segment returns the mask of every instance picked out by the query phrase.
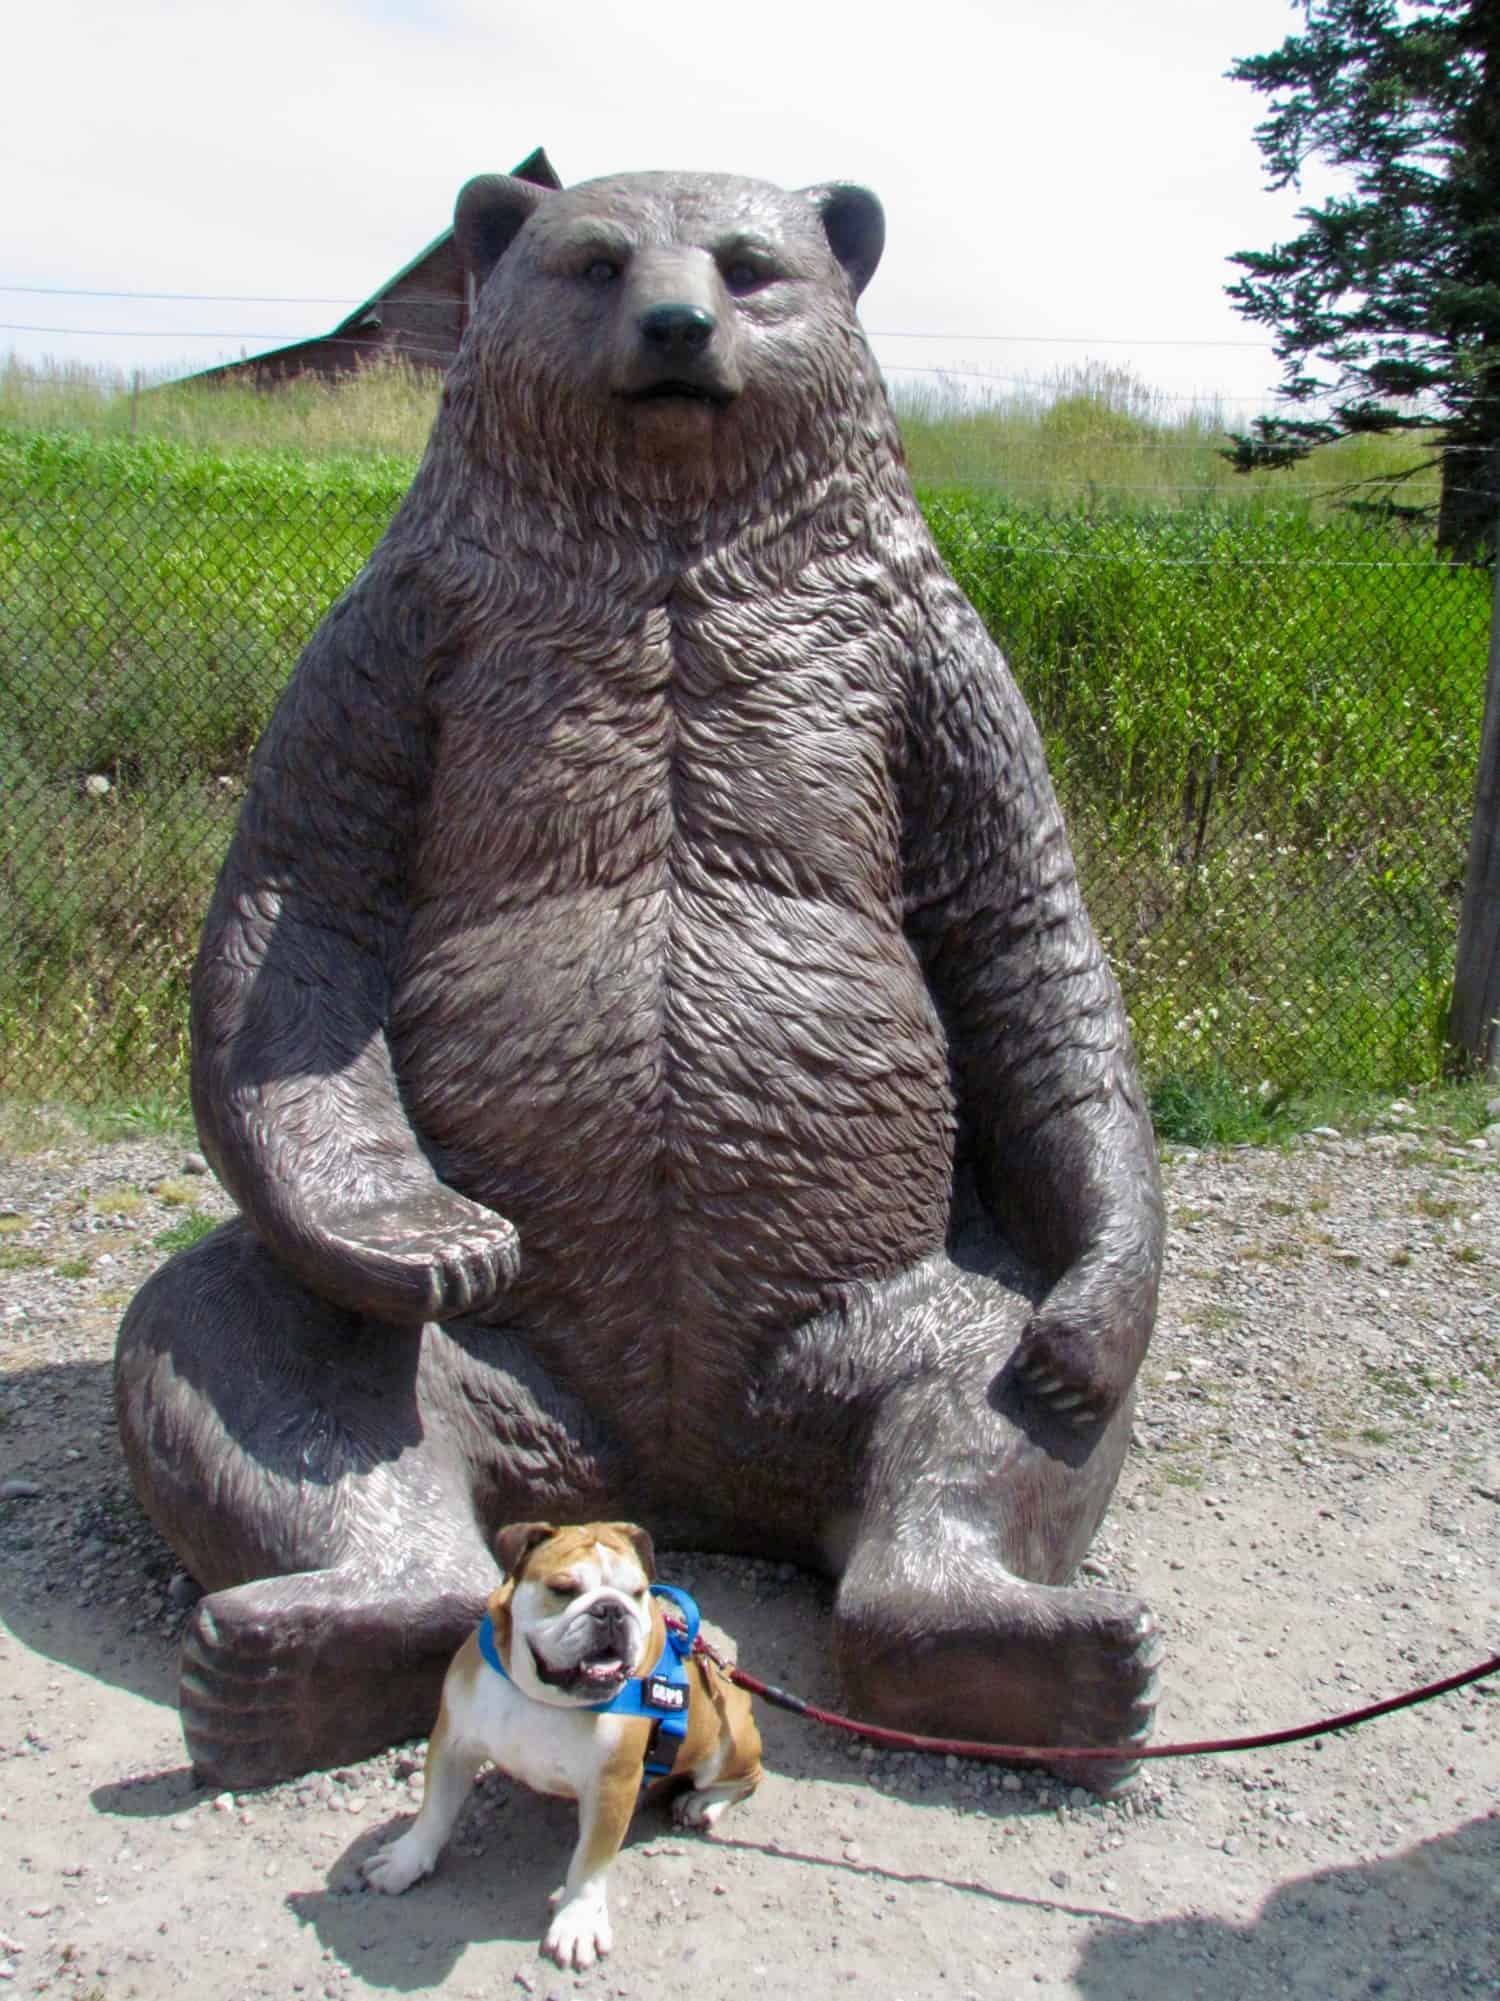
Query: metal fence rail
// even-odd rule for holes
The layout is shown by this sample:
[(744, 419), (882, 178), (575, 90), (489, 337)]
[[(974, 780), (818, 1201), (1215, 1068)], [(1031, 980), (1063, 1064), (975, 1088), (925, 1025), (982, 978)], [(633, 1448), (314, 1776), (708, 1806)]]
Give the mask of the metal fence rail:
[[(1213, 1072), (1262, 1093), (1320, 1079), (1398, 1087), (1438, 1073), (1479, 737), (1489, 610), (1488, 577), (1438, 564), (1425, 547), (1344, 519), (1320, 523), (1215, 507), (1145, 515), (1025, 510), (995, 496), (938, 495), (927, 506), (944, 553), (1004, 646), (1045, 733), (1094, 918), (1114, 955), (1153, 1082)], [(260, 728), (306, 637), (381, 534), (405, 484), (403, 468), (206, 459), (157, 444), (0, 435), (0, 1094), (104, 1103), (185, 1090), (187, 983), (196, 936)]]

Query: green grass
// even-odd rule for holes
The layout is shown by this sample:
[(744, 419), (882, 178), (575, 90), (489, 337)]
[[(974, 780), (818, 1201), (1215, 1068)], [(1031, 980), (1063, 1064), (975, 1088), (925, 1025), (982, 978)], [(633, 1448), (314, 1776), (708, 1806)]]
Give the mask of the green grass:
[(218, 1227), (221, 1219), (197, 1213), (189, 1213), (153, 1237), (153, 1248), (171, 1252), (191, 1248)]
[[(1006, 651), (1045, 736), (1091, 910), (1119, 973), (1163, 1130), (1180, 1137), (1273, 1131), (1282, 1105), (1304, 1107), (1318, 1091), (1401, 1089), (1438, 1079), (1481, 710), (1489, 598), (1487, 578), (1439, 564), (1423, 538), (1327, 515), (1310, 489), (1226, 477), (1158, 489), (1193, 504), (1149, 505), (1108, 488), (1107, 467), (1208, 451), (1217, 435), (1206, 412), (1170, 421), (1129, 385), (1094, 374), (1049, 401), (960, 415), (907, 410), (906, 425), (925, 509), (945, 558)], [(0, 966), (0, 1094), (91, 1102), (173, 1122), (186, 1092), (186, 982), (202, 913), (236, 813), (249, 752), (304, 641), (367, 555), (400, 500), (431, 411), (431, 382), (392, 371), (337, 389), (313, 385), (282, 397), (183, 385), (133, 399), (96, 381), (37, 377), (0, 369)], [(997, 439), (1049, 466), (1073, 501), (1044, 510), (986, 485)]]
[[(1197, 1147), (1279, 1143), (1321, 1125), (1349, 1135), (1391, 1124), (1389, 1091), (1353, 1088), (1326, 1081), (1283, 1092), (1265, 1092), (1238, 1079), (1226, 1067), (1206, 1065), (1194, 1073), (1169, 1072), (1152, 1080), (1150, 1095), (1153, 1121), (1161, 1139)], [(1420, 1144), (1422, 1137), (1467, 1139), (1476, 1136), (1491, 1121), (1488, 1104), (1495, 1094), (1492, 1084), (1477, 1081), (1415, 1087), (1401, 1125)], [(1419, 1194), (1414, 1205), (1428, 1214), (1456, 1214), (1466, 1206), (1455, 1201), (1439, 1210), (1425, 1208), (1426, 1202), (1443, 1199)], [(1328, 1209), (1327, 1200), (1313, 1198), (1303, 1205), (1310, 1214)]]
[[(1285, 472), (1237, 475), (1222, 457), (1229, 419), (1212, 398), (1185, 404), (1154, 391), (1127, 370), (1092, 362), (988, 396), (958, 376), (927, 385), (901, 381), (892, 392), (915, 478), (920, 485), (1004, 490), (1023, 505), (1050, 508), (1113, 500), (1125, 505), (1285, 505), (1291, 500), (1321, 511), (1339, 506), (1361, 480), (1383, 479), (1432, 457), (1423, 438), (1350, 438)], [(0, 428), (165, 442), (207, 454), (275, 451), (319, 459), (396, 457), (413, 464), (424, 446), (441, 394), (437, 376), (391, 360), (339, 381), (303, 380), (263, 396), (243, 382), (132, 376), (76, 364), (25, 363), (13, 356), (0, 361)], [(1401, 486), (1403, 503), (1435, 505), (1437, 475), (1429, 468)]]
[(1428, 545), (1405, 535), (1286, 508), (1275, 513), (1221, 507), (1043, 515), (994, 495), (924, 493), (927, 516), (955, 575), (1005, 648), (1044, 735), (1094, 918), (1116, 961), (1147, 1072), (1159, 1081), (1225, 1070), (1236, 1083), (1274, 1096), (1324, 1083), (1369, 1090), (1441, 1075), (1457, 913), (1477, 757), (1489, 613), (1488, 578), (1439, 563)]
[(353, 578), (399, 502), (410, 468), (389, 458), (312, 460), (282, 453), (200, 453), (157, 441), (0, 430), (0, 598), (7, 614), (0, 644), (0, 915), (8, 945), (0, 975), (0, 1090), (140, 1105), (161, 1094), (180, 1099), (186, 1072), (186, 981), (200, 921), (233, 824), (250, 752), (299, 650), (327, 606)]
[(1185, 404), (1154, 391), (1127, 370), (1093, 362), (977, 402), (961, 378), (926, 386), (901, 383), (893, 395), (916, 482), (975, 490), (1002, 490), (1021, 506), (1045, 509), (1107, 503), (1136, 507), (1299, 505), (1317, 513), (1331, 512), (1363, 491), (1360, 482), (1384, 481), (1412, 469), (1397, 491), (1403, 505), (1436, 507), (1438, 482), (1429, 442), (1422, 437), (1358, 437), (1345, 440), (1284, 471), (1239, 475), (1223, 457), (1229, 419), (1212, 398)]
[(30, 364), (13, 357), (0, 361), (0, 427), (124, 440), (156, 440), (213, 456), (236, 451), (282, 451), (311, 457), (402, 458), (413, 462), (424, 445), (441, 395), (438, 377), (395, 361), (362, 370), (358, 376), (329, 384), (309, 377), (265, 397), (241, 380), (214, 384), (195, 379), (132, 378), (115, 371), (72, 364)]

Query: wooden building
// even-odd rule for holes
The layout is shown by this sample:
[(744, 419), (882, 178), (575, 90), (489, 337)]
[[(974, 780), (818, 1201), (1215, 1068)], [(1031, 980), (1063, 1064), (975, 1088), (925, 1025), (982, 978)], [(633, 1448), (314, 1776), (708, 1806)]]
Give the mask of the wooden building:
[[(346, 375), (374, 361), (398, 357), (413, 366), (444, 372), (453, 360), (473, 308), (475, 288), (474, 274), (465, 268), (450, 226), (329, 333), (201, 372), (196, 381), (230, 381), (249, 377), (257, 388), (270, 388), (307, 374), (330, 378)], [(514, 171), (515, 176), (552, 189), (562, 186), (543, 149), (538, 147)]]

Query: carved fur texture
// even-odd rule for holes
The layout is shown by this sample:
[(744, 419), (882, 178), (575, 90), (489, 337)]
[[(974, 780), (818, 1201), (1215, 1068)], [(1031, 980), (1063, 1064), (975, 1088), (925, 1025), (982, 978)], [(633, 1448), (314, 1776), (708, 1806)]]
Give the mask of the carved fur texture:
[[(245, 1231), (142, 1294), (121, 1337), (121, 1411), (138, 1486), (179, 1548), (213, 1538), (218, 1586), (297, 1569), (336, 1573), (362, 1606), (393, 1571), (352, 1490), (300, 1544), (271, 1520), (290, 1438), (326, 1439), (324, 1487), (422, 1462), (449, 1516), (609, 1510), (732, 1547), (778, 1547), (858, 1577), (860, 1658), (924, 1620), (977, 1658), (1017, 1635), (1082, 1552), (1113, 1486), (1155, 1301), (1162, 1228), (1154, 1155), (1117, 988), (1087, 918), (1035, 728), (1000, 655), (941, 563), (913, 497), (888, 403), (854, 308), (884, 233), (874, 197), (841, 184), (795, 193), (728, 176), (643, 174), (552, 192), (490, 176), (460, 198), (459, 239), (487, 277), (416, 483), (382, 545), (314, 638), (267, 732), (205, 929), (193, 997), (195, 1111), (211, 1161), (244, 1210)], [(1116, 1609), (1109, 1642), (1123, 1695), (1037, 1710), (1034, 1727), (1139, 1727), (1146, 1675), (1136, 1613)], [(242, 1370), (253, 1348), (282, 1386), (277, 1478), (259, 1478)], [(462, 1532), (408, 1522), (434, 1574), (491, 1583)], [(1089, 1671), (1099, 1663), (1097, 1606), (1058, 1627)], [(367, 1391), (375, 1359), (410, 1387), (384, 1399)]]

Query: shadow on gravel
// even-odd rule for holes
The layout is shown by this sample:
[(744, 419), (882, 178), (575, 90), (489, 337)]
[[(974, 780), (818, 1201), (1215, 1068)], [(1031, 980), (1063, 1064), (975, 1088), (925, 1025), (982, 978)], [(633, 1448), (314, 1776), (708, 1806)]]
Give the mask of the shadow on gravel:
[[(466, 1819), (432, 1875), (395, 1899), (363, 1886), (361, 1864), (410, 1825), (410, 1814), (396, 1815), (360, 1833), (329, 1869), (326, 1890), (291, 1894), (286, 1905), (343, 1966), (373, 1985), (411, 1991), (438, 1986), (453, 1972), (469, 1948), (498, 1942), (535, 1943), (546, 1929), (549, 1896), (564, 1876), (578, 1829), (574, 1806), (511, 1788), (501, 1782), (488, 1791), (489, 1820), (480, 1830)], [(938, 1888), (1016, 1909), (1108, 1921), (1113, 1914), (1096, 1906), (1006, 1892), (970, 1877), (877, 1868), (777, 1841), (764, 1843), (717, 1834), (705, 1853), (729, 1851), (784, 1864), (795, 1878), (814, 1871), (915, 1889)], [(666, 1812), (643, 1808), (626, 1839), (626, 1850), (644, 1847), (655, 1868), (672, 1869), (686, 1862)], [(618, 1936), (627, 1936), (632, 1920), (627, 1900), (616, 1890), (611, 1899)], [(544, 1989), (562, 1991), (559, 1975), (539, 1961), (536, 1983)]]
[(207, 1790), (196, 1780), (191, 1767), (185, 1764), (104, 1784), (94, 1789), (89, 1796), (93, 1808), (101, 1814), (126, 1818), (167, 1818), (181, 1813), (194, 1796)]
[[(548, 1898), (564, 1877), (577, 1832), (577, 1809), (570, 1803), (518, 1792), (491, 1797), (503, 1802), (500, 1820), (485, 1829), (482, 1854), (469, 1845), (464, 1822), (431, 1876), (394, 1898), (363, 1886), (359, 1866), (409, 1825), (410, 1815), (395, 1816), (361, 1833), (330, 1869), (328, 1890), (289, 1895), (286, 1906), (345, 1967), (373, 1986), (411, 1992), (441, 1985), (470, 1947), (498, 1942), (539, 1942), (549, 1919)], [(626, 1848), (660, 1838), (668, 1825), (663, 1817), (645, 1812), (627, 1837)], [(539, 1959), (536, 1983), (543, 1989), (559, 1988), (564, 1977)], [(612, 1899), (617, 1922), (624, 1905), (617, 1892)]]
[(43, 1363), (0, 1369), (0, 1443), (7, 1483), (28, 1490), (0, 1503), (0, 1617), (19, 1642), (48, 1658), (163, 1705), (175, 1705), (176, 1641), (163, 1600), (167, 1584), (179, 1565), (136, 1504), (113, 1428), (112, 1367), (105, 1361)]
[(1073, 1978), (1084, 2001), (1181, 2001), (1210, 1993), (1216, 2001), (1263, 2001), (1270, 1995), (1306, 1996), (1308, 2001), (1375, 2001), (1438, 2001), (1438, 1997), (1493, 1993), (1500, 1963), (1500, 1816), (1491, 1815), (1383, 1860), (1294, 1879), (1270, 1896), (1252, 1921), (1243, 1926), (1208, 1917), (1183, 1916), (1150, 1923), (1100, 1928), (1085, 1945)]

